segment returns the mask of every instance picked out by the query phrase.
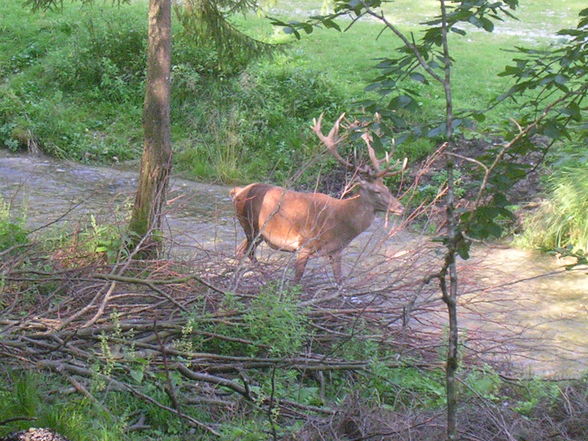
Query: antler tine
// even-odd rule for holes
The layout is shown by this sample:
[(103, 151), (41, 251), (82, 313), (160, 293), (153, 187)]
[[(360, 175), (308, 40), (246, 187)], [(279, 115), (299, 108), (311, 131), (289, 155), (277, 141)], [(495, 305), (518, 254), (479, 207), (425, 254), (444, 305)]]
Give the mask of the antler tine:
[[(408, 162), (408, 158), (406, 156), (402, 162), (402, 166), (400, 170), (391, 171), (393, 167), (393, 166), (388, 167), (384, 170), (380, 172), (376, 175), (377, 178), (384, 177), (389, 177), (397, 175), (402, 173), (406, 171)], [(394, 164), (394, 166), (399, 163), (398, 162), (397, 160)]]
[(313, 119), (313, 124), (312, 129), (320, 140), (324, 144), (330, 149), (336, 146), (340, 141), (338, 134), (340, 123), (344, 117), (346, 113), (342, 113), (336, 121), (326, 137), (322, 132), (321, 126), (324, 113), (321, 113), (318, 120)]
[(381, 171), (380, 165), (380, 161), (377, 158), (374, 150), (371, 144), (371, 143), (373, 139), (370, 133), (366, 132), (361, 136), (367, 146), (370, 159), (374, 168), (374, 171), (376, 175)]
[(341, 140), (338, 137), (338, 133), (341, 121), (343, 120), (345, 116), (345, 112), (343, 112), (336, 121), (330, 131), (328, 137), (331, 138), (337, 137), (337, 143)]
[(322, 132), (321, 126), (324, 113), (321, 113), (318, 120), (314, 119), (312, 129), (319, 139), (327, 148), (330, 152), (340, 163), (349, 168), (356, 169), (355, 165), (344, 159), (338, 152), (337, 147), (341, 140), (338, 135), (340, 124), (346, 113), (342, 113), (336, 121), (326, 137)]
[[(373, 165), (374, 169), (373, 177), (377, 179), (380, 178), (393, 176), (404, 172), (407, 168), (408, 158), (405, 158), (401, 169), (393, 171), (392, 170), (398, 163), (398, 161), (391, 165), (390, 164), (390, 159), (387, 151), (386, 156), (382, 161), (378, 160), (374, 150), (371, 144), (372, 136), (367, 132), (362, 135), (362, 138), (365, 142), (367, 146), (370, 159)], [(381, 163), (385, 161), (387, 165), (385, 169), (381, 170)]]

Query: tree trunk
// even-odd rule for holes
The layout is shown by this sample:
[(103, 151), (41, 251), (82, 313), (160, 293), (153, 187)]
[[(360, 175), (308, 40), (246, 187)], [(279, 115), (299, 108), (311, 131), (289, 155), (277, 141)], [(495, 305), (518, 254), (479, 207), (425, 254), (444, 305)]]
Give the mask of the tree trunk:
[[(454, 173), (454, 161), (449, 160), (446, 167), (447, 173), (447, 206), (446, 210), (447, 220), (447, 251), (444, 270), (442, 272), (442, 281), (441, 286), (443, 300), (447, 305), (449, 326), (448, 345), (446, 364), (446, 389), (447, 411), (447, 441), (457, 441), (458, 437), (457, 422), (457, 397), (456, 374), (458, 366), (458, 332), (457, 309), (458, 277), (456, 263), (456, 256), (459, 239), (459, 219), (455, 212)], [(444, 66), (444, 77), (443, 82), (446, 104), (446, 138), (451, 150), (453, 146), (452, 140), (453, 134), (453, 111), (451, 74), (452, 62), (449, 51), (446, 0), (439, 0), (441, 12), (441, 25)], [(446, 285), (446, 275), (449, 271), (449, 291)]]
[(160, 241), (153, 236), (161, 227), (162, 215), (172, 162), (172, 156), (170, 134), (170, 77), (171, 55), (171, 0), (150, 0), (148, 16), (148, 45), (147, 74), (143, 117), (144, 139), (144, 149), (141, 161), (141, 168), (137, 192), (129, 227), (130, 232), (135, 236), (137, 244), (141, 240), (151, 248), (158, 248)]
[(448, 441), (455, 441), (458, 439), (457, 422), (457, 397), (456, 374), (458, 367), (458, 333), (457, 308), (458, 278), (456, 264), (456, 248), (458, 240), (457, 222), (454, 205), (454, 167), (452, 161), (448, 161), (447, 169), (448, 175), (447, 225), (448, 230), (447, 235), (448, 239), (446, 259), (446, 263), (449, 274), (449, 290), (447, 290), (446, 282), (446, 276), (444, 273), (442, 286), (443, 300), (447, 305), (449, 326), (448, 345), (446, 364), (447, 426), (447, 437)]

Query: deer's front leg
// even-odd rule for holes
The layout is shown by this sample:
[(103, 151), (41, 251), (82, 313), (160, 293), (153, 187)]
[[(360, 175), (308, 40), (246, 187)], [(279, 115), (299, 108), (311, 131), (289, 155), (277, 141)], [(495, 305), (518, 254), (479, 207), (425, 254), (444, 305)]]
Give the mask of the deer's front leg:
[(239, 260), (243, 258), (246, 254), (253, 263), (257, 263), (257, 259), (255, 257), (255, 250), (259, 243), (259, 241), (251, 241), (246, 237), (239, 245), (236, 250), (236, 256)]

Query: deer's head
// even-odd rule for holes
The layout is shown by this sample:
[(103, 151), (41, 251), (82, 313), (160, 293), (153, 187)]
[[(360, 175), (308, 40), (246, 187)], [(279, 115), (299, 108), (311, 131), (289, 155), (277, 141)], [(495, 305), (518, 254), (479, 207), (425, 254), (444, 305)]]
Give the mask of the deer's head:
[(359, 190), (359, 194), (373, 206), (375, 211), (389, 212), (390, 214), (401, 215), (405, 209), (398, 199), (393, 196), (389, 189), (385, 185), (382, 179), (377, 180), (372, 182), (364, 180), (360, 180), (358, 184)]

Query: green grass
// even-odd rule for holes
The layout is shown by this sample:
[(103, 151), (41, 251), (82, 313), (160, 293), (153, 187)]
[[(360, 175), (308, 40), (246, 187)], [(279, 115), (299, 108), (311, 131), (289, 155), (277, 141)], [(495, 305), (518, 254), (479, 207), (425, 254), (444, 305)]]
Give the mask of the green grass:
[(64, 388), (66, 384), (60, 383), (55, 377), (37, 375), (29, 371), (17, 373), (13, 371), (8, 373), (4, 371), (0, 381), (0, 418), (4, 419), (17, 418), (21, 419), (0, 428), (0, 437), (12, 431), (21, 430), (31, 427), (42, 427), (52, 429), (74, 441), (83, 441), (91, 439), (99, 441), (112, 441), (121, 439), (122, 432), (107, 414), (97, 411), (88, 400), (77, 398), (59, 402), (52, 402), (46, 395), (48, 387)]
[(580, 164), (565, 168), (555, 173), (549, 180), (549, 191), (546, 199), (538, 210), (524, 221), (524, 233), (514, 241), (519, 245), (546, 250), (569, 247), (576, 251), (588, 251), (588, 163)]
[(0, 7), (0, 74), (4, 79), (0, 86), (0, 142), (15, 150), (34, 143), (44, 151), (55, 156), (80, 160), (100, 160), (127, 159), (138, 155), (141, 145), (141, 96), (144, 61), (143, 9), (136, 5), (118, 10), (111, 7), (93, 7), (70, 5), (61, 12), (53, 11), (33, 13), (23, 8), (22, 4), (4, 2)]
[[(521, 21), (506, 21), (506, 25), (514, 26), (519, 30), (535, 30), (539, 29), (554, 32), (566, 26), (574, 26), (577, 21), (577, 12), (586, 7), (584, 0), (562, 0), (558, 2), (547, 0), (520, 0), (520, 5), (514, 14), (520, 17)], [(397, 25), (415, 25), (423, 22), (438, 14), (439, 8), (438, 0), (394, 0), (382, 4), (387, 17), (391, 22)], [(269, 9), (270, 14), (285, 18), (291, 17), (299, 19), (305, 16), (301, 11), (310, 11), (333, 10), (325, 7), (325, 3), (331, 3), (327, 0), (279, 0), (274, 7)]]
[(0, 252), (4, 251), (10, 248), (16, 247), (17, 248), (21, 245), (25, 245), (29, 240), (27, 231), (25, 227), (25, 215), (17, 217), (12, 212), (10, 203), (6, 202), (0, 195)]
[[(520, 22), (510, 19), (498, 25), (494, 33), (482, 32), (470, 26), (466, 37), (450, 35), (450, 48), (455, 59), (453, 74), (453, 97), (455, 110), (485, 109), (493, 99), (511, 87), (510, 79), (497, 76), (507, 64), (512, 64), (513, 50), (516, 46), (546, 47), (557, 43), (557, 39), (546, 38), (562, 28), (575, 26), (583, 3), (575, 0), (555, 3), (546, 1), (524, 2), (519, 11)], [(380, 57), (393, 57), (401, 42), (388, 31), (381, 34), (382, 25), (365, 21), (357, 23), (345, 32), (339, 33), (333, 30), (315, 29), (311, 35), (302, 34), (302, 39), (298, 42), (292, 35), (289, 39), (291, 62), (305, 65), (326, 73), (336, 84), (341, 85), (352, 101), (375, 96), (363, 90), (378, 74), (373, 68)], [(417, 39), (421, 28), (418, 24), (438, 14), (438, 2), (434, 0), (419, 1), (399, 0), (385, 5), (388, 17), (404, 32), (414, 32)], [(410, 83), (411, 87), (419, 91), (421, 95), (419, 112), (413, 116), (416, 120), (433, 121), (443, 119), (445, 101), (442, 88), (435, 84), (427, 86), (417, 83)], [(501, 104), (488, 113), (486, 121), (476, 128), (481, 131), (492, 131), (496, 125), (508, 123), (509, 118), (517, 118), (518, 110), (515, 104), (510, 102)], [(276, 39), (276, 31), (256, 17), (237, 18), (237, 23), (245, 30), (252, 30), (269, 38)], [(421, 146), (428, 143), (430, 149), (431, 141), (421, 139), (401, 147), (399, 154), (406, 155), (413, 159), (429, 151)], [(300, 3), (289, 2), (292, 11), (304, 8), (315, 11), (320, 10), (322, 1), (307, 1)], [(301, 19), (300, 15), (293, 12), (289, 15), (285, 6), (278, 2), (276, 15), (282, 20)], [(340, 19), (339, 24), (344, 27), (350, 22)]]
[[(380, 25), (362, 21), (344, 33), (319, 29), (299, 41), (293, 40), (256, 15), (234, 17), (235, 24), (250, 35), (272, 42), (289, 42), (285, 49), (269, 60), (240, 60), (235, 66), (220, 66), (214, 49), (197, 45), (174, 24), (172, 139), (176, 157), (176, 169), (190, 176), (210, 181), (241, 182), (256, 180), (284, 181), (300, 163), (314, 154), (319, 146), (308, 128), (312, 119), (325, 110), (331, 120), (340, 111), (357, 112), (351, 103), (366, 98), (365, 86), (377, 75), (373, 68), (379, 57), (392, 56), (399, 41), (386, 32), (379, 38)], [(146, 2), (139, 1), (119, 7), (99, 2), (92, 6), (66, 2), (64, 10), (33, 13), (14, 2), (1, 2), (0, 11), (0, 144), (13, 150), (36, 147), (54, 156), (84, 161), (109, 162), (137, 158), (142, 148), (141, 121), (144, 77)], [(454, 75), (454, 96), (457, 109), (482, 108), (509, 86), (508, 80), (496, 76), (510, 60), (511, 54), (505, 51), (519, 44), (549, 45), (554, 41), (538, 37), (533, 42), (521, 41), (520, 36), (498, 32), (491, 34), (475, 31), (462, 38), (456, 36), (450, 41), (456, 60)], [(504, 25), (509, 29), (528, 31), (539, 29), (551, 31), (575, 24), (582, 1), (570, 0), (555, 3), (542, 0), (523, 3), (520, 13), (521, 21)], [(417, 23), (436, 14), (435, 0), (420, 1), (399, 0), (386, 6), (387, 15), (405, 31), (420, 32)], [(413, 118), (428, 121), (439, 119), (443, 115), (444, 100), (440, 87), (415, 85), (421, 93), (420, 110)], [(322, 0), (278, 1), (276, 15), (285, 18), (301, 9), (321, 11)], [(480, 130), (489, 128), (508, 117), (516, 117), (516, 108), (506, 104), (493, 110)], [(413, 159), (427, 152), (433, 145), (423, 138), (404, 145), (400, 153)]]

